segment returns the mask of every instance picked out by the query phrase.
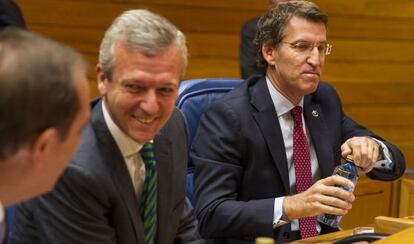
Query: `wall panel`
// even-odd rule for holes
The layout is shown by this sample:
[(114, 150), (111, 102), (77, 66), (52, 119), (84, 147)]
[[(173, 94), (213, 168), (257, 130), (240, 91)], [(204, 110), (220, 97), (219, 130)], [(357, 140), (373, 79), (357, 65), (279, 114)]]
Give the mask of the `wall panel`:
[[(343, 102), (345, 112), (362, 124), (369, 127), (374, 131), (397, 144), (405, 154), (408, 166), (414, 167), (414, 25), (414, 1), (408, 0), (315, 0), (329, 16), (330, 20), (328, 34), (328, 39), (334, 46), (333, 54), (327, 58), (322, 79), (332, 84), (337, 90)], [(97, 94), (94, 70), (97, 60), (99, 43), (106, 29), (115, 17), (125, 10), (133, 8), (146, 8), (165, 16), (178, 26), (187, 36), (190, 55), (189, 64), (185, 78), (224, 77), (239, 77), (239, 66), (238, 57), (240, 28), (242, 24), (260, 13), (266, 8), (267, 0), (86, 0), (15, 0), (20, 4), (30, 29), (68, 44), (82, 52), (90, 64), (88, 75), (91, 83), (93, 97)], [(383, 190), (374, 194), (361, 195), (361, 200), (356, 201), (354, 213), (344, 220), (345, 227), (351, 227), (353, 222), (366, 224), (371, 214), (386, 213), (389, 206), (388, 200), (381, 202), (381, 196), (389, 198), (388, 184), (377, 183), (360, 183), (357, 192), (364, 189), (372, 190), (378, 187)], [(380, 202), (368, 213), (366, 207)], [(357, 216), (362, 216), (360, 223)]]

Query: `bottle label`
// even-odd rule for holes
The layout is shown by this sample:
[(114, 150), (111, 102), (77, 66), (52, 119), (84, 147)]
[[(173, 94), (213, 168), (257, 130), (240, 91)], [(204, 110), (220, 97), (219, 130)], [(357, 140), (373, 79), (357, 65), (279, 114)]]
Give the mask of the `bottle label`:
[[(358, 175), (356, 167), (353, 163), (354, 162), (347, 162), (335, 168), (333, 175), (338, 175), (350, 180), (354, 183), (354, 187), (349, 188), (342, 186), (337, 185), (337, 187), (339, 187), (347, 191), (353, 192), (354, 190), (355, 185), (358, 179)], [(338, 227), (338, 225), (342, 218), (342, 216), (333, 215), (329, 214), (322, 214), (317, 217), (318, 222), (328, 225), (332, 227)]]

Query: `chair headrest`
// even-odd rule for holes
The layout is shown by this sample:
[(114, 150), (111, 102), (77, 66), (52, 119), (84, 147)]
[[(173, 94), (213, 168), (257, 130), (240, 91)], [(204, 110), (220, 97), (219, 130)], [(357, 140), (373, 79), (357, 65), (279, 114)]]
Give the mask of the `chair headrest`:
[[(223, 78), (216, 78), (214, 79), (195, 79), (182, 81), (179, 90), (179, 96), (175, 105), (183, 112), (189, 128), (189, 143), (191, 144), (197, 129), (201, 117), (211, 103), (219, 98), (243, 82), (241, 79)], [(194, 166), (189, 160), (189, 169)]]

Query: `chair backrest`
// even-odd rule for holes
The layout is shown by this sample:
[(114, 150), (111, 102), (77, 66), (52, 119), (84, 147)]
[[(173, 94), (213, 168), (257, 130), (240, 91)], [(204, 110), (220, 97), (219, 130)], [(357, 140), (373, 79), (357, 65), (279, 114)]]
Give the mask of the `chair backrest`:
[[(14, 229), (14, 225), (15, 209), (17, 205), (10, 205), (12, 206), (8, 206), (5, 210), (6, 224), (6, 232), (7, 230), (6, 238), (6, 242), (4, 243), (8, 243), (7, 240), (10, 235), (13, 231)], [(1, 239), (0, 241), (1, 243)]]
[[(199, 121), (202, 115), (211, 103), (219, 98), (240, 84), (244, 80), (232, 78), (212, 78), (210, 79), (195, 79), (182, 81), (179, 90), (179, 96), (177, 100), (176, 105), (183, 113), (186, 119), (189, 129), (189, 143), (191, 145), (198, 126)], [(187, 181), (187, 195), (190, 200), (192, 200), (192, 184), (194, 165), (189, 158), (188, 166)]]

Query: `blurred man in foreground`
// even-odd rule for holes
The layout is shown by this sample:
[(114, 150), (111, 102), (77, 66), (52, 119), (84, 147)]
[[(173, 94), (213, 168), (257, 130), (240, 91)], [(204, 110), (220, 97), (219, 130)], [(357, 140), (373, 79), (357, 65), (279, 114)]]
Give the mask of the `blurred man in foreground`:
[[(65, 167), (68, 160), (77, 147), (82, 130), (89, 117), (89, 87), (86, 77), (86, 66), (82, 56), (70, 48), (35, 34), (11, 28), (0, 31), (0, 176), (0, 203), (7, 206), (51, 190), (58, 177)], [(0, 204), (0, 212), (4, 211)]]

